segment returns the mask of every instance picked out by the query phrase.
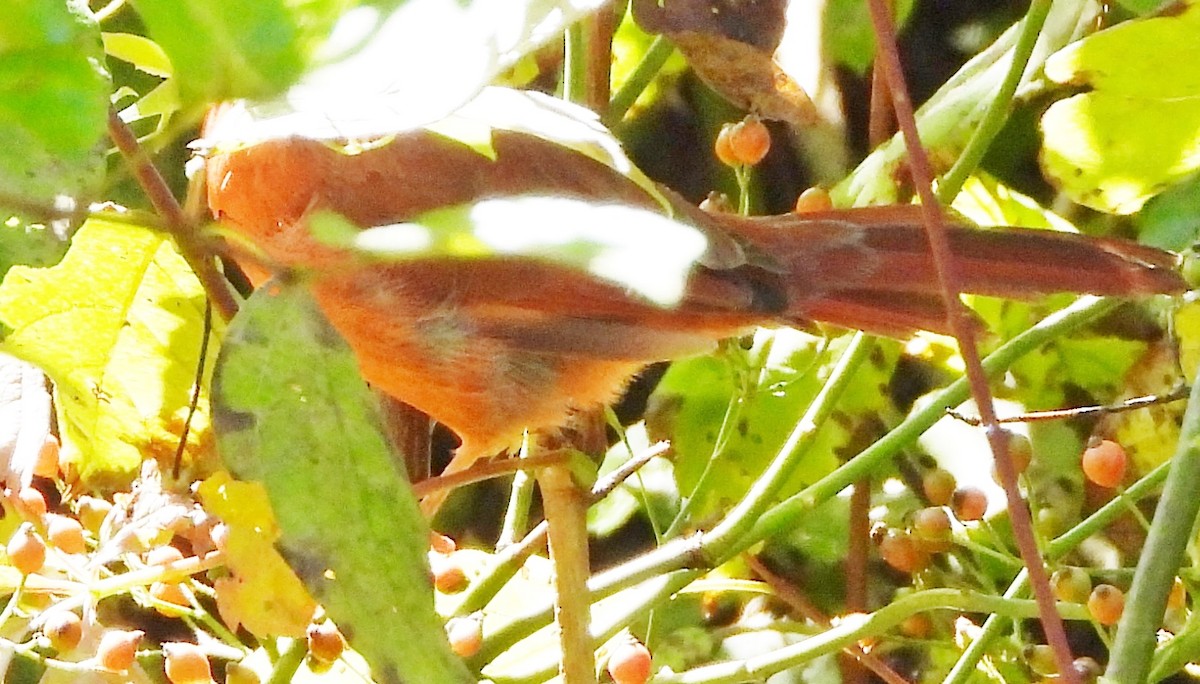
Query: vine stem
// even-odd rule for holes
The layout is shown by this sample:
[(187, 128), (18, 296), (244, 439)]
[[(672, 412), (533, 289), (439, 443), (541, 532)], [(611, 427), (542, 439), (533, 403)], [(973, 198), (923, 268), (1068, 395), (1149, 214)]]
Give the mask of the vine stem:
[[(1125, 512), (1125, 506), (1119, 499), (1113, 499), (1069, 530), (1046, 545), (1046, 557), (1051, 562), (1066, 555), (1084, 541), (1098, 533)], [(1008, 621), (1001, 616), (993, 615), (988, 617), (976, 637), (964, 651), (945, 678), (942, 684), (965, 684), (974, 672), (977, 664), (984, 656), (989, 645), (1000, 635), (1000, 631)], [(1155, 493), (1170, 472), (1170, 461), (1160, 465), (1126, 490), (1126, 496), (1132, 500), (1137, 500)], [(1003, 595), (1007, 598), (1019, 598), (1028, 588), (1028, 575), (1022, 570), (1014, 579)]]
[(174, 239), (182, 255), (202, 285), (215, 310), (227, 322), (237, 313), (239, 305), (223, 275), (217, 270), (211, 254), (197, 238), (194, 225), (177, 201), (163, 177), (141, 147), (135, 135), (111, 105), (108, 117), (108, 132), (115, 145), (130, 167), (132, 172), (153, 206), (163, 219), (167, 230)]
[[(656, 549), (596, 575), (589, 581), (588, 588), (594, 601), (654, 579), (669, 576), (667, 591), (680, 591), (709, 568), (715, 567), (759, 542), (793, 529), (800, 518), (897, 455), (945, 415), (945, 411), (970, 398), (967, 382), (964, 377), (943, 390), (924, 407), (914, 412), (893, 430), (837, 469), (798, 493), (771, 507), (722, 555), (709, 548), (707, 535), (699, 533), (671, 540)], [(994, 375), (1007, 369), (1020, 358), (1047, 342), (1112, 311), (1120, 302), (1092, 297), (1084, 297), (1005, 343), (984, 361), (985, 369)], [(488, 634), (480, 651), (469, 664), (477, 669), (550, 621), (552, 608), (540, 601), (520, 614), (511, 617)], [(645, 610), (653, 606), (648, 599), (639, 608)], [(634, 605), (631, 614), (640, 614)]]
[(903, 78), (894, 26), (885, 0), (869, 0), (871, 20), (880, 48), (878, 56), (887, 80), (898, 125), (902, 132), (915, 188), (920, 198), (927, 237), (930, 243), (935, 269), (947, 309), (947, 323), (960, 348), (972, 394), (976, 402), (1008, 502), (1008, 508), (1014, 536), (1020, 554), (1026, 565), (1048, 643), (1054, 652), (1063, 684), (1079, 684), (1062, 620), (1056, 608), (1048, 577), (1033, 533), (1031, 515), (1019, 490), (1017, 471), (1009, 452), (1007, 434), (998, 423), (987, 378), (982, 366), (969, 313), (960, 296), (962, 290), (959, 269), (951, 253), (941, 206), (934, 194), (932, 169), (920, 141), (913, 106)]
[(1146, 682), (1151, 667), (1157, 632), (1161, 626), (1169, 592), (1181, 561), (1200, 507), (1200, 497), (1195, 496), (1200, 487), (1200, 381), (1193, 388), (1185, 414), (1176, 452), (1171, 459), (1172, 464), (1152, 525), (1141, 554), (1110, 656), (1106, 677), (1115, 682)]

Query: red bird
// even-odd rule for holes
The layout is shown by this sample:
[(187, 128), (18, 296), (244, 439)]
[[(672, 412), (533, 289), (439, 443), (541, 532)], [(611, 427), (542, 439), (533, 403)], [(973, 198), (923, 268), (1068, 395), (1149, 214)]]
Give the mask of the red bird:
[[(367, 263), (311, 237), (304, 222), (317, 209), (335, 210), (363, 228), (403, 222), (430, 210), (488, 197), (534, 193), (581, 197), (662, 210), (642, 188), (608, 167), (571, 150), (529, 135), (496, 131), (494, 161), (448, 139), (421, 131), (402, 134), (384, 146), (350, 156), (317, 141), (297, 138), (269, 141), (209, 158), (207, 168), (209, 206), (222, 223), (252, 241), (274, 265), (312, 270), (311, 289), (325, 314), (350, 344), (368, 382), (452, 428), (462, 439), (454, 470), (515, 445), (524, 429), (561, 425), (572, 410), (614, 400), (633, 373), (650, 362), (703, 352), (719, 340), (761, 325), (800, 325), (818, 321), (890, 335), (903, 335), (918, 329), (946, 332), (946, 315), (916, 208), (904, 206), (750, 218), (705, 213), (674, 198), (676, 215), (700, 228), (709, 239), (709, 252), (692, 268), (683, 298), (676, 307), (662, 308), (580, 270), (527, 258), (450, 259), (443, 256), (384, 264)], [(1020, 229), (981, 230), (952, 226), (951, 242), (967, 291), (1016, 298), (1061, 291), (1128, 297), (1185, 290), (1172, 254), (1124, 241)]]

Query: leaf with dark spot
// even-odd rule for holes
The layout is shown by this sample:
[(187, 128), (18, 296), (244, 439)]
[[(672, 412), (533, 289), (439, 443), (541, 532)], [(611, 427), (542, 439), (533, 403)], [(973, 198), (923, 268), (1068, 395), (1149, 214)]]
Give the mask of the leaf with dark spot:
[(232, 323), (218, 362), (213, 401), (219, 415), (240, 417), (217, 422), (218, 447), (228, 466), (239, 478), (260, 481), (266, 488), (282, 534), (276, 545), (352, 645), (370, 664), (378, 682), (473, 682), (462, 662), (450, 651), (441, 621), (435, 613), (427, 559), (429, 531), (405, 478), (395, 470), (393, 455), (382, 430), (377, 403), (360, 376), (352, 353), (336, 336), (303, 287), (267, 285), (253, 295)]

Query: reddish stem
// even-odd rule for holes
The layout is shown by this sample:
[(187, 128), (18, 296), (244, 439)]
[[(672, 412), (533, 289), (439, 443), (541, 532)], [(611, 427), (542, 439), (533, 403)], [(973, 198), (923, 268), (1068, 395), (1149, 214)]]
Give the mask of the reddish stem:
[(948, 324), (959, 345), (972, 395), (977, 404), (1006, 496), (1015, 540), (1026, 567), (1048, 643), (1054, 651), (1063, 684), (1079, 684), (1061, 616), (1057, 612), (1045, 568), (1033, 534), (1030, 513), (1018, 488), (1016, 469), (1008, 452), (1006, 434), (998, 423), (989, 387), (975, 343), (971, 316), (960, 298), (961, 289), (957, 263), (952, 258), (941, 207), (933, 193), (931, 167), (920, 142), (913, 109), (904, 80), (897, 48), (895, 30), (885, 0), (869, 0), (868, 4), (879, 47), (878, 57), (890, 89), (898, 126), (903, 133), (914, 185), (921, 200), (922, 213), (947, 311)]
[(204, 288), (215, 310), (225, 320), (230, 320), (236, 313), (239, 306), (224, 277), (215, 267), (212, 255), (197, 238), (193, 223), (185, 213), (164, 179), (139, 144), (136, 137), (114, 108), (110, 107), (108, 121), (109, 134), (117, 148), (130, 166), (132, 172), (153, 206), (161, 217), (183, 256)]

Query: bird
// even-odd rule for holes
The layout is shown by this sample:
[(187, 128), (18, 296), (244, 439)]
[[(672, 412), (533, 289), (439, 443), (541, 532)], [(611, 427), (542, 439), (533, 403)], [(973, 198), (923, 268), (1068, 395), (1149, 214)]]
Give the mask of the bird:
[[(528, 133), (494, 130), (492, 158), (458, 141), (417, 129), (352, 154), (320, 140), (286, 136), (207, 155), (206, 168), (208, 208), (224, 228), (254, 246), (259, 258), (241, 261), (256, 283), (278, 268), (301, 269), (321, 310), (352, 348), (364, 378), (373, 386), (432, 417), (462, 439), (447, 473), (518, 445), (525, 430), (558, 427), (575, 411), (614, 401), (633, 375), (650, 363), (704, 353), (722, 340), (761, 326), (807, 327), (816, 322), (901, 338), (919, 330), (948, 333), (947, 316), (918, 207), (905, 205), (753, 217), (703, 211), (663, 187), (657, 193), (584, 154)], [(709, 243), (689, 272), (681, 300), (672, 307), (654, 303), (618, 284), (551, 260), (498, 256), (479, 258), (420, 257), (383, 263), (356, 258), (344, 248), (315, 239), (307, 222), (319, 210), (332, 210), (362, 228), (405, 222), (431, 210), (491, 198), (534, 193), (661, 210), (664, 196), (677, 219), (695, 226)], [(1029, 298), (1056, 292), (1132, 297), (1186, 291), (1174, 254), (1128, 241), (1022, 228), (981, 229), (955, 224), (947, 228), (965, 291), (1009, 298)]]

